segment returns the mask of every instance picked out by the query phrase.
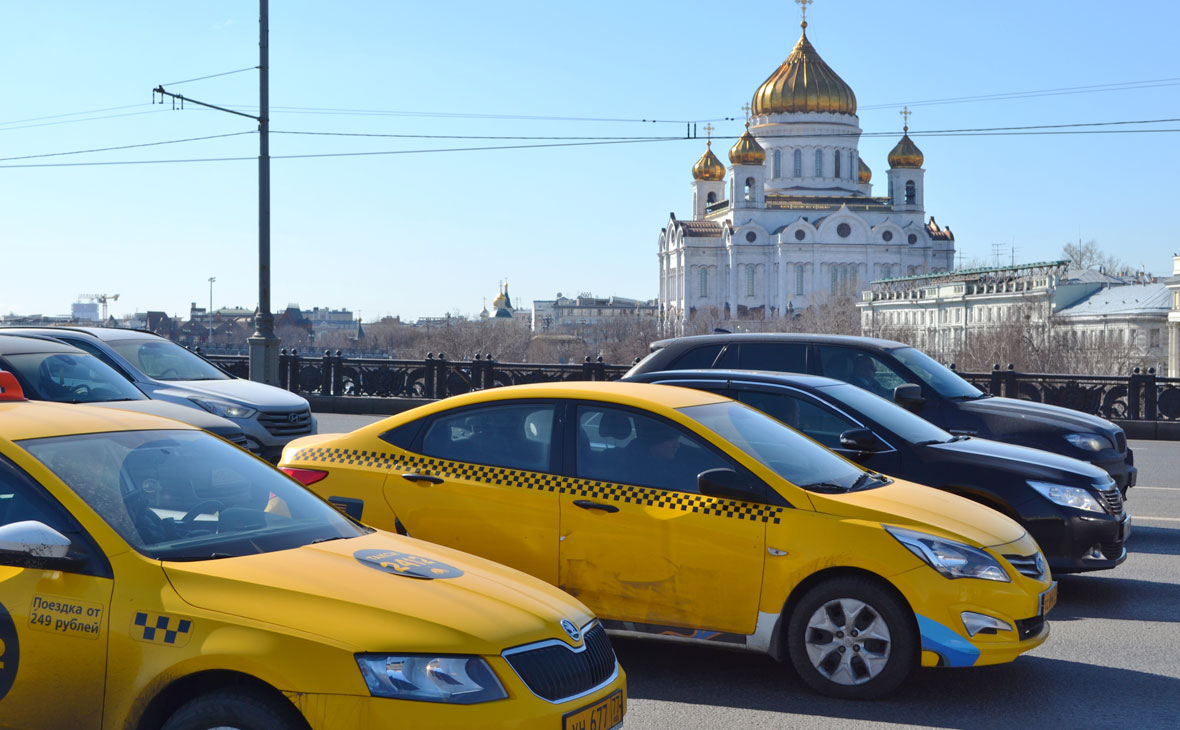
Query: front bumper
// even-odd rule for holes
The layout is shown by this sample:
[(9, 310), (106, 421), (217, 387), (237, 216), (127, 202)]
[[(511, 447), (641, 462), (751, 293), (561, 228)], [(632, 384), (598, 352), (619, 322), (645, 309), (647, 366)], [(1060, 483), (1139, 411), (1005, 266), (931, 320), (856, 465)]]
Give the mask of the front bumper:
[(1137, 483), (1137, 469), (1134, 465), (1134, 459), (1132, 450), (1128, 448), (1125, 454), (1116, 454), (1108, 452), (1104, 459), (1101, 454), (1089, 462), (1108, 472), (1125, 497), (1128, 489)]
[(1031, 534), (1041, 548), (1054, 573), (1072, 573), (1111, 569), (1125, 561), (1127, 556), (1125, 542), (1130, 530), (1130, 516), (1125, 511), (1119, 515), (1088, 513), (1072, 510), (1046, 505), (1045, 515), (1023, 519)]
[(560, 703), (551, 703), (534, 696), (499, 657), (491, 660), (509, 695), (507, 699), (475, 705), (457, 705), (349, 695), (298, 693), (285, 693), (299, 710), (313, 730), (353, 730), (360, 727), (369, 730), (453, 730), (457, 728), (502, 728), (506, 730), (561, 730), (564, 716), (605, 700), (617, 691), (621, 691), (624, 713), (626, 709), (625, 675), (621, 669), (612, 683), (586, 696)]

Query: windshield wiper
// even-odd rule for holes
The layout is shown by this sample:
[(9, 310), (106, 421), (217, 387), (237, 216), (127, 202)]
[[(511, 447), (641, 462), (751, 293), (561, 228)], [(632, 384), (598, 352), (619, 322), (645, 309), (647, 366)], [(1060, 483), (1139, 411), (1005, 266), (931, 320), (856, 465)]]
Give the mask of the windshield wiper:
[(334, 536), (330, 537), (326, 537), (313, 540), (308, 544), (318, 544), (341, 539), (346, 539), (345, 536)]
[(168, 561), (179, 562), (187, 562), (207, 560), (212, 560), (236, 557), (239, 556), (229, 553), (214, 552), (200, 555), (186, 555), (161, 557), (157, 559)]
[(849, 487), (845, 485), (833, 482), (817, 482), (812, 484), (802, 485), (803, 489), (824, 493), (837, 493), (849, 491)]

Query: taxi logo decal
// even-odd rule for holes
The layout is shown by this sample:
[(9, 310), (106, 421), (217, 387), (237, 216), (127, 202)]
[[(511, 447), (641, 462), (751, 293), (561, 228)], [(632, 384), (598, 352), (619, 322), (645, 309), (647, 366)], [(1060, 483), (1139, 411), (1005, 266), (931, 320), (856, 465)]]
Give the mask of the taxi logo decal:
[(573, 623), (567, 619), (563, 619), (561, 622), (561, 627), (574, 642), (579, 641), (581, 637), (581, 633)]
[(149, 643), (178, 647), (186, 645), (191, 637), (192, 621), (173, 616), (143, 612), (136, 612), (131, 631), (132, 638)]
[(0, 603), (0, 699), (3, 699), (11, 688), (16, 677), (19, 661), (19, 644), (14, 622), (4, 605)]
[(353, 556), (364, 565), (387, 573), (425, 580), (456, 578), (464, 574), (462, 570), (429, 558), (389, 550), (373, 549), (356, 551)]
[(544, 492), (550, 492), (728, 518), (779, 524), (784, 507), (751, 503), (600, 481), (577, 479), (550, 474), (450, 461), (408, 454), (400, 457), (394, 454), (329, 447), (310, 447), (299, 450), (294, 456), (293, 463), (321, 463), (345, 465), (382, 471), (405, 470), (427, 475)]

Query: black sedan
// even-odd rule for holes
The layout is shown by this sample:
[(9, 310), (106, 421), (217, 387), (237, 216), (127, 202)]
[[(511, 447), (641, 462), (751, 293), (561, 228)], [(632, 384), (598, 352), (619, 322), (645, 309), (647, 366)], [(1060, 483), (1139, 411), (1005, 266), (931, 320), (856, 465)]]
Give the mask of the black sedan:
[(825, 377), (766, 372), (710, 369), (651, 372), (623, 378), (629, 381), (658, 383), (703, 389), (730, 397), (762, 410), (842, 455), (878, 472), (956, 493), (997, 509), (1021, 523), (1038, 542), (1056, 573), (1110, 569), (1126, 560), (1125, 541), (1131, 526), (1120, 491), (1107, 472), (1089, 463), (1050, 452), (963, 435), (954, 436), (892, 402), (850, 384)]

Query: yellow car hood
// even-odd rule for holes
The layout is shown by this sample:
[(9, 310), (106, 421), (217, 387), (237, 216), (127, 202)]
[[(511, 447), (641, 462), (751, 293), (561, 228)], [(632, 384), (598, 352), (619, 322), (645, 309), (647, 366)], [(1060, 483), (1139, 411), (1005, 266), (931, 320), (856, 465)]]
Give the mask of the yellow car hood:
[(901, 526), (971, 543), (977, 546), (992, 547), (1016, 541), (1024, 535), (1025, 529), (1018, 523), (997, 511), (953, 494), (905, 481), (897, 480), (890, 484), (877, 488), (838, 494), (824, 494), (812, 492), (808, 494), (816, 511), (844, 517)]
[(177, 594), (190, 605), (321, 636), (357, 651), (429, 652), (494, 655), (512, 646), (548, 638), (569, 639), (559, 623), (566, 618), (580, 628), (594, 617), (575, 599), (535, 578), (483, 559), (418, 540), (379, 531), (369, 535), (262, 554), (194, 562), (164, 562), (164, 569)]

